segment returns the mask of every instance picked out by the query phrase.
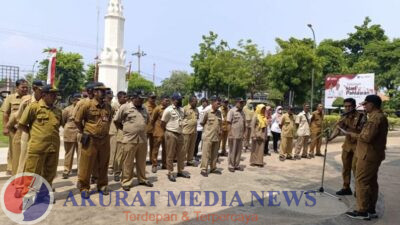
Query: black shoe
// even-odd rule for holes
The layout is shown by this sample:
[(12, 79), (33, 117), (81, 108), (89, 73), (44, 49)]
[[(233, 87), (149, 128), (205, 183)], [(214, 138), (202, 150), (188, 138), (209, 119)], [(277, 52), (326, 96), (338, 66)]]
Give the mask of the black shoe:
[(123, 190), (127, 192), (131, 191), (130, 190), (130, 186), (122, 186)]
[(299, 156), (300, 155), (295, 155), (294, 158), (294, 160), (301, 160), (301, 158), (304, 158)]
[(307, 158), (307, 155), (302, 155), (301, 158)]
[(68, 173), (63, 173), (62, 175), (62, 179), (68, 179), (69, 176)]
[(109, 190), (108, 186), (104, 186), (98, 189), (99, 194), (100, 193), (103, 195), (109, 195)]
[(228, 171), (233, 172), (235, 172), (235, 169), (233, 168), (228, 168)]
[(88, 190), (85, 190), (81, 191), (81, 197), (84, 199), (89, 199), (90, 197), (90, 191)]
[(285, 161), (286, 159), (286, 157), (284, 156), (279, 156), (279, 160), (281, 161)]
[(209, 172), (212, 173), (220, 175), (222, 174), (221, 171), (220, 171), (216, 169), (212, 170)]
[(352, 195), (353, 194), (350, 188), (346, 189), (342, 189), (337, 192), (336, 191), (336, 195), (343, 195), (341, 196), (346, 195)]
[(241, 167), (237, 167), (235, 168), (234, 169), (234, 170), (241, 171), (243, 171), (243, 168)]
[(176, 182), (176, 177), (175, 179), (174, 175), (170, 174), (168, 174), (168, 179), (172, 182)]
[(177, 173), (177, 177), (190, 178), (190, 175), (189, 175), (185, 173), (184, 173), (180, 172), (182, 173)]
[(366, 220), (370, 220), (369, 214), (366, 212), (362, 212), (355, 211), (351, 212), (347, 212), (344, 214), (351, 218), (355, 219)]
[(318, 154), (315, 154), (315, 156), (318, 156), (323, 157), (324, 155), (320, 153), (316, 153)]
[(157, 168), (158, 167), (154, 166), (152, 168), (152, 173), (157, 173)]
[(119, 182), (121, 180), (120, 175), (114, 175), (114, 180), (115, 182)]
[(218, 155), (222, 157), (227, 157), (228, 155), (228, 153), (226, 152), (222, 152)]
[(145, 182), (139, 182), (139, 185), (143, 185), (149, 187), (153, 187), (154, 185), (148, 181), (143, 181)]
[(200, 174), (204, 177), (208, 177), (208, 173), (207, 172), (202, 170)]
[(375, 210), (367, 210), (368, 213), (370, 218), (373, 219), (378, 218), (378, 216)]
[(286, 159), (289, 160), (293, 160), (293, 157), (291, 156), (287, 156)]
[(163, 170), (167, 169), (166, 165), (162, 165), (161, 168)]

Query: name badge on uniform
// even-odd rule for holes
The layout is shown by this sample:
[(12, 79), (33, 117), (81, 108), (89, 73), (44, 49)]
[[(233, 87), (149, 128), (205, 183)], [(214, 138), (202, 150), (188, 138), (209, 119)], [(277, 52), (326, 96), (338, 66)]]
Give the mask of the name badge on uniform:
[(110, 121), (109, 120), (107, 116), (103, 116), (102, 119), (102, 121), (106, 122)]

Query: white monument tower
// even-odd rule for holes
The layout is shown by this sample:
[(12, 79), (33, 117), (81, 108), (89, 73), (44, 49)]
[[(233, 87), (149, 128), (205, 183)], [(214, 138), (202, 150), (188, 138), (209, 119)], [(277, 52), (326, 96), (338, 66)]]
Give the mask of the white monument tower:
[(100, 57), (99, 73), (98, 80), (99, 82), (103, 82), (106, 86), (111, 88), (115, 96), (118, 91), (127, 91), (126, 70), (125, 62), (126, 56), (126, 52), (124, 49), (124, 27), (125, 19), (123, 15), (123, 8), (121, 0), (110, 0), (108, 6), (107, 13), (105, 17), (104, 43), (104, 47)]

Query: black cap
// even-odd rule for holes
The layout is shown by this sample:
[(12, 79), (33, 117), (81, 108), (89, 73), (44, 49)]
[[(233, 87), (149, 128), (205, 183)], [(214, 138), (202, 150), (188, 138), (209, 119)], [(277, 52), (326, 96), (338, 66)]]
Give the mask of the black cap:
[(237, 99), (236, 97), (236, 102), (245, 102), (245, 99), (244, 99), (240, 97), (238, 97)]
[(221, 99), (220, 98), (216, 96), (212, 96), (211, 98), (210, 96), (210, 101), (214, 102), (215, 101), (221, 101)]
[(107, 87), (101, 82), (94, 82), (93, 85), (94, 86), (93, 89), (96, 90), (109, 90), (111, 89)]
[(369, 102), (369, 103), (373, 103), (376, 107), (380, 108), (382, 103), (382, 102), (381, 98), (377, 95), (367, 95), (365, 99), (361, 104), (364, 105)]
[(146, 98), (145, 94), (143, 90), (131, 90), (133, 91), (129, 91), (127, 95), (128, 97), (137, 98), (135, 97), (144, 98), (142, 99)]
[(176, 92), (172, 94), (171, 98), (174, 100), (182, 100), (183, 99), (182, 95), (178, 92)]
[(43, 81), (41, 80), (36, 80), (32, 82), (32, 86), (41, 88), (42, 87), (45, 85)]
[(94, 82), (91, 82), (87, 83), (85, 87), (87, 91), (88, 90), (92, 90), (94, 87)]
[(79, 93), (76, 93), (72, 95), (72, 98), (80, 98), (83, 96)]
[(156, 98), (157, 96), (155, 92), (151, 92), (147, 95), (151, 98)]
[(47, 85), (43, 86), (42, 91), (44, 93), (58, 93), (59, 91), (59, 90), (55, 88), (50, 85), (46, 84)]

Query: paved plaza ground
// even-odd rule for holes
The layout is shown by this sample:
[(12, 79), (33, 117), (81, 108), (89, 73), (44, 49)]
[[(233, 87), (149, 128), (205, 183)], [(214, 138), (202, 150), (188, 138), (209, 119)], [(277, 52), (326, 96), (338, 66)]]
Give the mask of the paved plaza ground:
[[(89, 206), (88, 201), (84, 207), (76, 186), (77, 178), (75, 174), (67, 180), (61, 179), (62, 167), (59, 167), (59, 173), (54, 183), (56, 190), (55, 196), (57, 201), (48, 217), (38, 224), (145, 224), (286, 224), (400, 224), (399, 210), (400, 206), (398, 191), (400, 184), (400, 132), (391, 132), (388, 141), (387, 156), (380, 169), (379, 174), (380, 194), (377, 210), (380, 218), (369, 221), (356, 221), (348, 218), (342, 214), (355, 206), (355, 200), (353, 196), (348, 196), (339, 200), (328, 195), (317, 193), (305, 193), (305, 191), (318, 189), (321, 185), (321, 177), (323, 158), (305, 159), (298, 161), (291, 161), (279, 162), (277, 153), (264, 157), (265, 168), (249, 167), (250, 152), (242, 153), (242, 164), (245, 170), (231, 173), (227, 170), (227, 157), (222, 157), (218, 165), (223, 175), (212, 174), (207, 178), (201, 177), (199, 167), (188, 167), (184, 169), (192, 175), (191, 179), (177, 178), (177, 183), (172, 183), (166, 178), (167, 170), (161, 170), (156, 174), (151, 173), (151, 166), (147, 166), (147, 176), (154, 184), (153, 188), (137, 186), (137, 180), (125, 199), (120, 184), (114, 182), (109, 176), (110, 186), (113, 191), (110, 196), (99, 197), (98, 193), (92, 194), (91, 199), (96, 206)], [(324, 187), (327, 192), (333, 193), (341, 188), (341, 143), (342, 137), (333, 143), (328, 145), (328, 152)], [(1, 210), (0, 215), (0, 224), (13, 224)], [(174, 221), (151, 221), (150, 214), (159, 214), (159, 218), (168, 219)], [(293, 200), (289, 207), (288, 200), (292, 199), (294, 193), (300, 198), (297, 205)], [(207, 195), (214, 197), (212, 190), (218, 197), (217, 203), (213, 206), (215, 198), (208, 199)], [(3, 175), (0, 179), (0, 188), (7, 180)], [(181, 191), (185, 191), (185, 198), (182, 203), (183, 194), (177, 199)], [(153, 199), (148, 191), (154, 191)], [(244, 217), (244, 221), (233, 221)], [(174, 197), (178, 200), (175, 206)]]

